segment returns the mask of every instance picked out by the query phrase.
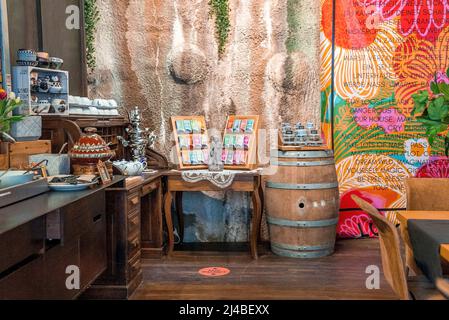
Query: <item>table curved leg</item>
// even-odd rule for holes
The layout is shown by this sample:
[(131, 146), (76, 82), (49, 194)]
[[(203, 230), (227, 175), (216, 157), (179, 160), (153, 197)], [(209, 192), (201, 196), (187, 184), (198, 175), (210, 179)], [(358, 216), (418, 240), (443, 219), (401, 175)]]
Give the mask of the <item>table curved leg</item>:
[(251, 237), (250, 241), (251, 253), (253, 259), (257, 259), (258, 255), (257, 248), (261, 222), (261, 217), (262, 215), (261, 210), (262, 208), (260, 195), (259, 190), (260, 181), (261, 180), (257, 179), (254, 191), (252, 193), (253, 211), (252, 220)]
[(167, 255), (169, 256), (173, 253), (174, 247), (174, 234), (172, 218), (171, 213), (171, 206), (173, 198), (173, 197), (171, 192), (167, 192), (164, 197), (164, 209), (165, 217), (167, 228), (168, 238), (167, 251)]
[(179, 229), (180, 243), (183, 243), (184, 239), (184, 232), (185, 228), (184, 223), (184, 216), (182, 203), (183, 195), (183, 191), (179, 191), (175, 193), (175, 200), (177, 217), (178, 219)]
[[(260, 177), (258, 192), (260, 200), (260, 213), (261, 211), (260, 222), (261, 220), (259, 227), (261, 231), (262, 229), (262, 217), (264, 213), (265, 207), (265, 201), (264, 197), (263, 182), (262, 177)], [(258, 237), (259, 241), (262, 241), (262, 233), (263, 232), (259, 231), (259, 235)]]

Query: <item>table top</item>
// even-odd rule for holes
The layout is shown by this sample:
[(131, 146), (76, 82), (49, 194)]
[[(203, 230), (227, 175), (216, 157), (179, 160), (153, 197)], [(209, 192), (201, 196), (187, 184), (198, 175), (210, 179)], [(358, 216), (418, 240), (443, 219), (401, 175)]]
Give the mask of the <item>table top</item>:
[[(407, 221), (412, 219), (421, 220), (449, 220), (449, 211), (402, 211), (397, 214), (398, 219), (403, 226), (407, 226)], [(440, 254), (443, 259), (449, 262), (449, 244), (441, 244)]]
[(412, 211), (408, 210), (410, 211), (402, 211), (398, 212), (397, 217), (399, 221), (402, 225), (407, 225), (407, 221), (411, 219), (422, 220), (449, 220), (449, 211)]
[(31, 221), (86, 197), (111, 186), (123, 180), (126, 177), (120, 176), (115, 176), (111, 182), (103, 185), (99, 185), (91, 189), (81, 191), (67, 192), (60, 192), (50, 191), (23, 201), (1, 208), (0, 209), (0, 234), (5, 233)]
[[(263, 175), (261, 170), (250, 170), (246, 171), (236, 170), (225, 170), (225, 172), (235, 173), (236, 177), (242, 177), (240, 176), (247, 177), (251, 177)], [(161, 173), (165, 176), (170, 177), (180, 177), (182, 174), (182, 172), (192, 172), (199, 171), (197, 172), (207, 171), (207, 169), (205, 170), (172, 170), (164, 171)]]

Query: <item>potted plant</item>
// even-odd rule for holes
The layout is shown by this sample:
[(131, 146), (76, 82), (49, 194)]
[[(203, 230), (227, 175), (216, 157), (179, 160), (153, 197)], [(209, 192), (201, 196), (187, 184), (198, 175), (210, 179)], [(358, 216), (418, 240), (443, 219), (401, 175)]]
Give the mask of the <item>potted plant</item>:
[[(448, 129), (449, 125), (449, 67), (446, 72), (437, 72), (433, 80), (430, 84), (430, 90), (422, 90), (412, 96), (414, 103), (414, 107), (412, 113), (416, 120), (424, 125), (426, 129), (426, 134), (431, 145), (434, 144), (436, 136), (444, 136), (445, 146), (445, 156), (449, 157), (449, 133)], [(417, 177), (449, 178), (449, 159), (438, 159), (427, 164), (420, 168), (417, 173)]]
[(9, 97), (4, 89), (0, 89), (0, 141), (9, 142), (15, 142), (15, 139), (9, 135), (9, 131), (11, 130), (12, 124), (22, 121), (25, 117), (22, 115), (12, 115), (12, 112), (22, 104), (20, 99), (15, 97), (15, 93), (10, 93)]

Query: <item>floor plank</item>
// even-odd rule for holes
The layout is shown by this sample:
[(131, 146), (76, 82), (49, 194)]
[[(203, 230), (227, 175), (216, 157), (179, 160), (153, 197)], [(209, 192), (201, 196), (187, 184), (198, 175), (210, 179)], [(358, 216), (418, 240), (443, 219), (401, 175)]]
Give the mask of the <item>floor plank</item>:
[[(368, 266), (375, 265), (382, 269), (378, 244), (378, 240), (374, 239), (337, 241), (336, 252), (333, 256), (310, 260), (292, 259), (275, 256), (266, 249), (258, 260), (252, 260), (247, 252), (215, 252), (193, 251), (176, 251), (172, 257), (159, 260), (143, 260), (143, 283), (136, 291), (132, 298), (141, 300), (174, 299), (235, 299), (239, 300), (266, 299), (397, 299), (381, 274), (380, 290), (368, 290), (365, 285), (368, 274), (364, 273)], [(197, 273), (200, 268), (216, 266), (226, 267), (232, 271), (229, 275), (218, 278), (208, 278)]]

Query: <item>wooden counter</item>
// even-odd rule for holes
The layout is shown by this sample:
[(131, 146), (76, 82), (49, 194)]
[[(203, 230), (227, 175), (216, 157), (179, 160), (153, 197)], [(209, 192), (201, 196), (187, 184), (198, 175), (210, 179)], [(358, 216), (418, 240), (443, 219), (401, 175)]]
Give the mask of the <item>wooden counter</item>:
[(102, 190), (108, 188), (124, 179), (124, 177), (116, 176), (110, 184), (100, 185), (95, 188), (82, 191), (72, 192), (48, 192), (40, 195), (0, 209), (0, 235), (1, 235), (15, 228), (47, 214), (60, 208), (64, 207), (88, 196)]
[[(49, 192), (0, 209), (0, 299), (74, 299), (93, 282), (106, 268), (106, 209), (105, 205), (106, 189), (123, 180), (123, 177), (117, 177), (110, 183), (87, 190), (67, 193), (63, 192)], [(74, 277), (73, 288), (67, 288), (67, 279), (72, 274), (76, 274), (73, 268), (79, 270), (79, 277)]]
[(114, 187), (106, 189), (107, 255), (107, 268), (82, 296), (83, 299), (125, 299), (129, 298), (142, 281), (141, 258), (156, 256), (162, 256), (163, 251), (162, 212), (161, 208), (162, 202), (162, 181), (163, 171), (143, 177), (132, 177), (114, 185)]

